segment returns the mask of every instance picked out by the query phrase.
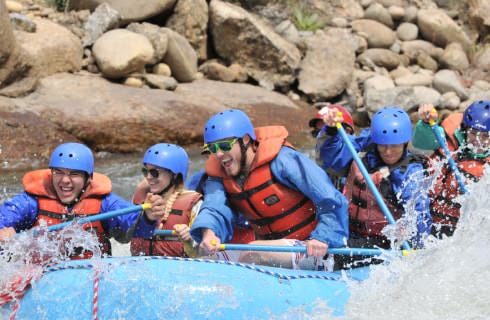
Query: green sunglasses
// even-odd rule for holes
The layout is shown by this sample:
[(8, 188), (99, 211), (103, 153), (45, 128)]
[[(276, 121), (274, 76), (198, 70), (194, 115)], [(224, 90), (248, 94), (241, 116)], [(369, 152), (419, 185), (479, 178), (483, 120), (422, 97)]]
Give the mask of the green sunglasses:
[(206, 147), (208, 151), (214, 154), (218, 152), (220, 150), (224, 152), (229, 152), (232, 148), (234, 144), (238, 141), (238, 137), (230, 140), (224, 140), (207, 144)]

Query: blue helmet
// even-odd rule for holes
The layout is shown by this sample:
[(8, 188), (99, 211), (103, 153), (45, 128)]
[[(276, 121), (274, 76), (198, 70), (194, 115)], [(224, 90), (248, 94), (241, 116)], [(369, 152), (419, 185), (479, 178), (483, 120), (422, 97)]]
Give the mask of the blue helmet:
[(373, 115), (371, 125), (371, 136), (374, 143), (382, 145), (393, 144), (401, 144), (409, 142), (412, 136), (412, 123), (407, 113), (402, 109), (398, 107), (393, 107), (389, 106), (379, 110)]
[(189, 158), (187, 152), (183, 148), (179, 146), (174, 144), (164, 143), (160, 143), (152, 146), (148, 148), (144, 155), (143, 164), (149, 164), (165, 169), (169, 170), (175, 174), (181, 174), (184, 182), (186, 179), (189, 166)]
[(94, 169), (94, 157), (92, 152), (86, 145), (79, 143), (64, 143), (55, 148), (51, 155), (49, 163), (49, 168), (59, 168), (83, 171), (92, 176)]
[(490, 131), (490, 101), (486, 100), (487, 101), (478, 101), (471, 104), (465, 111), (463, 117), (463, 121), (464, 125), (478, 131)]
[(229, 109), (214, 115), (207, 121), (204, 131), (204, 140), (205, 144), (228, 138), (241, 138), (247, 134), (254, 140), (256, 140), (254, 129), (250, 119), (243, 111), (236, 109)]

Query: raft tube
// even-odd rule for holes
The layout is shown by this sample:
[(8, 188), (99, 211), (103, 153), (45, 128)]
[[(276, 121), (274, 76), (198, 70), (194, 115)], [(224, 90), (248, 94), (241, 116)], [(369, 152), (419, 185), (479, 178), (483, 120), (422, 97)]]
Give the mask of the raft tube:
[[(291, 270), (212, 260), (163, 257), (128, 257), (72, 261), (48, 268), (42, 278), (33, 283), (16, 307), (15, 319), (95, 319), (94, 314), (99, 319), (253, 319), (288, 318), (295, 315), (301, 317), (319, 312), (336, 316), (342, 316), (349, 297), (349, 289), (344, 277), (360, 281), (366, 279), (369, 273), (368, 268), (361, 268), (348, 271), (344, 276), (336, 272)], [(1, 316), (8, 318), (14, 308), (15, 302), (3, 306)]]

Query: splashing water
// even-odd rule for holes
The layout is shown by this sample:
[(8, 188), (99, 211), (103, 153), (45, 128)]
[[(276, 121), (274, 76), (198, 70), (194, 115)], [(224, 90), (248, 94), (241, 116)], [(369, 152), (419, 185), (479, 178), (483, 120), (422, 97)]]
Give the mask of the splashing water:
[(55, 232), (48, 232), (45, 227), (38, 228), (17, 234), (14, 238), (9, 241), (2, 243), (0, 251), (0, 290), (18, 276), (22, 277), (26, 270), (41, 270), (49, 264), (53, 264), (68, 260), (73, 256), (79, 254), (81, 248), (88, 251), (91, 251), (94, 257), (101, 257), (101, 252), (97, 238), (93, 233), (83, 230), (82, 226), (75, 224), (62, 230)]
[(431, 239), (426, 244), (426, 249), (418, 251), (404, 258), (395, 259), (388, 265), (374, 266), (370, 278), (361, 283), (349, 283), (352, 295), (346, 307), (346, 319), (489, 319), (490, 309), (487, 299), (490, 295), (490, 248), (490, 199), (488, 195), (490, 184), (490, 171), (487, 166), (484, 178), (478, 183), (469, 185), (469, 194), (460, 197), (462, 215), (455, 233), (452, 237), (441, 240)]

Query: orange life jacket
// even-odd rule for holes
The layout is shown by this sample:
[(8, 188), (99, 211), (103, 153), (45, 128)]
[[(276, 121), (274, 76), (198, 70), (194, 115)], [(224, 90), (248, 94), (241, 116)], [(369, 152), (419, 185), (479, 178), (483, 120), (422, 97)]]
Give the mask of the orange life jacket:
[[(52, 177), (51, 170), (45, 169), (28, 172), (23, 178), (23, 185), (26, 192), (36, 197), (38, 202), (38, 214), (34, 226), (38, 226), (42, 224), (49, 226), (72, 220), (78, 218), (98, 214), (100, 214), (102, 199), (112, 191), (112, 185), (110, 179), (106, 176), (95, 172), (89, 186), (81, 196), (80, 200), (70, 209), (59, 201), (52, 184)], [(97, 235), (101, 248), (103, 254), (111, 255), (111, 245), (103, 226), (100, 220), (82, 225), (84, 229), (93, 232)], [(93, 253), (83, 251), (83, 255), (71, 257), (74, 259), (79, 258), (90, 258)]]
[[(352, 162), (345, 187), (345, 195), (349, 202), (349, 227), (351, 232), (364, 237), (378, 237), (385, 238), (381, 231), (388, 223), (383, 213), (378, 205), (375, 197), (369, 188), (360, 170), (355, 162)], [(380, 168), (369, 174), (374, 184), (379, 191), (385, 203), (392, 214), (395, 220), (401, 218), (402, 210), (397, 204), (395, 195), (393, 193), (391, 185)]]
[[(155, 236), (150, 239), (140, 238), (132, 238), (130, 248), (131, 254), (135, 256), (141, 255), (150, 256), (166, 256), (181, 257), (185, 256), (184, 247), (182, 243), (177, 236)], [(174, 225), (179, 224), (184, 224), (189, 225), (191, 222), (191, 211), (195, 204), (203, 197), (198, 192), (189, 191), (179, 195), (173, 205), (167, 220), (163, 223), (162, 230), (174, 230)], [(133, 201), (137, 204), (142, 203), (145, 197), (135, 196), (142, 193), (137, 187)]]
[(288, 133), (283, 126), (270, 126), (255, 129), (258, 145), (250, 173), (244, 182), (242, 187), (231, 177), (227, 176), (215, 155), (211, 155), (206, 163), (206, 172), (209, 176), (222, 177), (224, 188), (231, 203), (237, 210), (243, 213), (254, 229), (259, 239), (274, 239), (289, 238), (302, 240), (307, 239), (316, 226), (316, 209), (312, 202), (300, 192), (291, 189), (277, 182), (273, 177), (270, 166), (271, 161), (276, 157), (283, 146), (293, 147), (286, 140)]
[[(433, 188), (430, 192), (431, 204), (431, 212), (434, 223), (454, 227), (459, 219), (460, 215), (460, 209), (461, 205), (454, 200), (460, 193), (458, 182), (455, 175), (448, 164), (445, 164), (441, 170), (441, 172), (438, 176)], [(469, 180), (477, 181), (484, 175), (484, 165), (490, 162), (490, 157), (483, 159), (478, 159), (460, 158), (456, 152), (453, 157), (461, 174)], [(459, 146), (459, 142), (454, 134), (456, 130), (460, 128), (463, 116), (463, 113), (455, 113), (448, 116), (441, 124), (445, 131), (448, 148), (451, 152), (458, 150)], [(433, 158), (445, 159), (445, 155), (443, 150), (440, 149), (434, 154)]]

